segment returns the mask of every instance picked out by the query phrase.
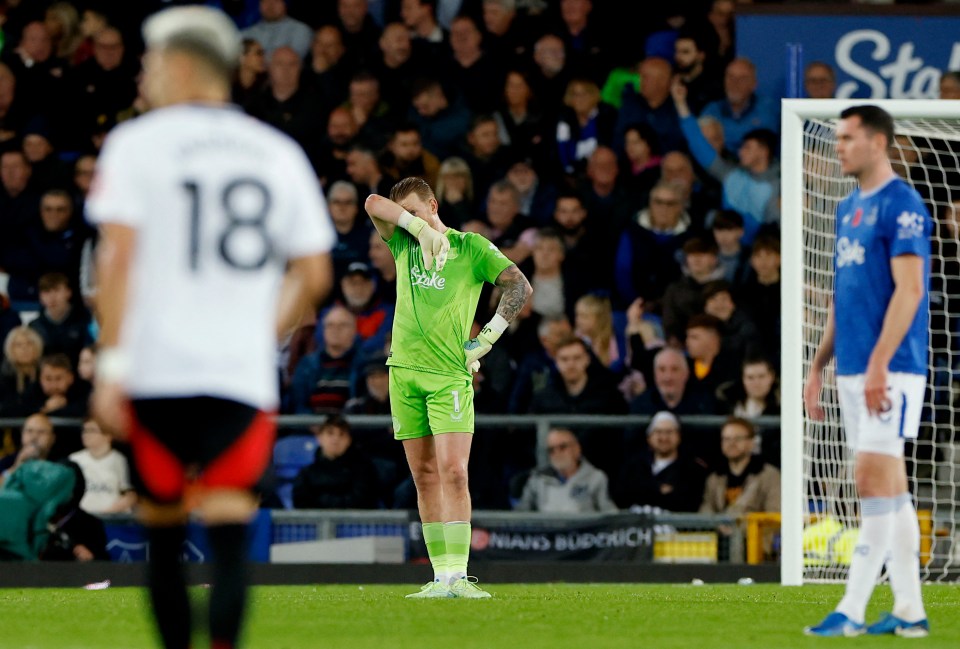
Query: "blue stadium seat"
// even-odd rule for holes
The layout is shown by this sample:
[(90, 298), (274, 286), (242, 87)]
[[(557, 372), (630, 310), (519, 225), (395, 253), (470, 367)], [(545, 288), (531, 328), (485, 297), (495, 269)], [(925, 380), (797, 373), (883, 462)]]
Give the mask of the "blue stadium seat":
[(292, 435), (280, 439), (275, 443), (273, 459), (276, 481), (276, 494), (285, 509), (293, 509), (292, 496), (293, 482), (300, 470), (313, 462), (318, 445), (314, 435)]

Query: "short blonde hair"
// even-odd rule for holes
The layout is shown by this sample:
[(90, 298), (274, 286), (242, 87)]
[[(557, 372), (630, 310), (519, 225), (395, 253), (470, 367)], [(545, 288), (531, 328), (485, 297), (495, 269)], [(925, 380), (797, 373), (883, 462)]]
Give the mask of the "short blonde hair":
[(473, 181), (471, 169), (465, 160), (459, 157), (454, 156), (445, 159), (440, 166), (438, 173), (438, 179), (436, 185), (436, 195), (440, 198), (437, 200), (443, 200), (445, 189), (445, 184), (444, 177), (447, 175), (458, 175), (466, 178), (465, 197), (469, 200), (473, 200)]
[[(596, 319), (596, 331), (590, 335), (593, 351), (604, 365), (608, 366), (611, 362), (609, 346), (614, 335), (611, 301), (607, 298), (591, 294), (585, 294), (576, 301), (575, 308), (581, 307), (593, 313)], [(587, 332), (577, 332), (583, 335)]]
[(33, 345), (37, 352), (37, 361), (38, 363), (43, 354), (44, 343), (42, 337), (33, 329), (25, 325), (21, 325), (11, 330), (8, 334), (5, 340), (3, 349), (6, 359), (11, 360), (13, 345), (18, 338), (25, 338)]

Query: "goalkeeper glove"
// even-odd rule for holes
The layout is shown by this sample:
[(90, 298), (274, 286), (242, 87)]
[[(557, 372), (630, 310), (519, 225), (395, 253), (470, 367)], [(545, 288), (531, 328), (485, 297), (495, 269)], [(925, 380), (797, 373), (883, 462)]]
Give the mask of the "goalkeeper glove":
[(468, 370), (472, 372), (478, 372), (480, 367), (479, 359), (484, 356), (492, 349), (492, 345), (498, 340), (509, 324), (502, 316), (496, 313), (491, 320), (481, 331), (478, 336), (464, 343), (465, 358), (466, 358), (465, 364)]
[(446, 261), (450, 244), (446, 237), (432, 228), (422, 219), (405, 211), (401, 214), (398, 224), (419, 240), (425, 269), (431, 270), (436, 259), (436, 271), (441, 271)]

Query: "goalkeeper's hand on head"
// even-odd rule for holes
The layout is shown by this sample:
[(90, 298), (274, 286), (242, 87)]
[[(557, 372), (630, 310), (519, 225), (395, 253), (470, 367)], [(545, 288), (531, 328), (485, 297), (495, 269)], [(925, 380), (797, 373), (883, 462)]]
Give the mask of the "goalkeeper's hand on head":
[(432, 228), (422, 219), (405, 213), (409, 218), (405, 219), (401, 217), (400, 225), (418, 239), (421, 247), (425, 270), (431, 270), (436, 262), (436, 271), (441, 271), (446, 261), (450, 245), (447, 237)]
[(493, 318), (481, 331), (478, 336), (464, 343), (465, 363), (467, 369), (472, 372), (478, 372), (480, 367), (479, 359), (486, 355), (497, 341), (508, 326), (508, 322), (499, 314), (495, 314)]

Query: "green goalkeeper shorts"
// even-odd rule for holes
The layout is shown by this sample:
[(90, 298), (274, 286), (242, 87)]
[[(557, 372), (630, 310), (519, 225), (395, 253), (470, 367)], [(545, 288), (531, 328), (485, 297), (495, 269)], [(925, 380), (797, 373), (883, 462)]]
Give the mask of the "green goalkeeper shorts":
[(401, 440), (418, 438), (438, 434), (457, 432), (474, 433), (473, 389), (471, 380), (391, 366), (389, 370), (389, 394), (395, 439)]

